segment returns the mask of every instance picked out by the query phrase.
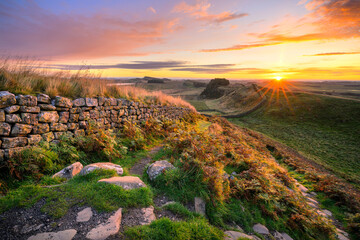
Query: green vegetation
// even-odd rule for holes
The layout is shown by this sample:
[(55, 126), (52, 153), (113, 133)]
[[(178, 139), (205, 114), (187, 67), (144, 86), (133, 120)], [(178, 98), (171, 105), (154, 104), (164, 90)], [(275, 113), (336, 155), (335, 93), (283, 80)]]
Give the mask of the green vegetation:
[(297, 150), (307, 157), (324, 166), (343, 178), (360, 187), (360, 164), (359, 160), (360, 124), (360, 104), (355, 101), (325, 97), (301, 93), (292, 95), (287, 95), (289, 104), (283, 94), (284, 93), (280, 93), (279, 98), (274, 97), (270, 103), (265, 107), (245, 117), (237, 119), (229, 120), (234, 123), (263, 133)]

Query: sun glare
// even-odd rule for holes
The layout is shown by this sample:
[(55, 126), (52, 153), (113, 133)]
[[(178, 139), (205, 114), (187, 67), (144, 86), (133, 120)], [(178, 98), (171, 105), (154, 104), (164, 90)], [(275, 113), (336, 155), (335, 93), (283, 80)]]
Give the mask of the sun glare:
[(275, 79), (277, 81), (281, 81), (282, 79), (282, 77), (280, 76), (276, 76)]

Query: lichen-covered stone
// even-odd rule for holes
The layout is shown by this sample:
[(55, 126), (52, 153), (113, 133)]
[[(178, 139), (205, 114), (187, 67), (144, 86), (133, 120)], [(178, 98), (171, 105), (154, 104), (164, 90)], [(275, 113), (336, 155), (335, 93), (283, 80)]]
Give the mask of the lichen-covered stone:
[(5, 114), (4, 110), (0, 110), (0, 122), (4, 122), (5, 120)]
[(85, 121), (79, 121), (79, 128), (82, 129), (86, 129), (88, 127), (88, 123)]
[(49, 132), (50, 130), (49, 124), (45, 123), (41, 123), (39, 124), (38, 124), (33, 127), (33, 131), (31, 131), (35, 134), (40, 134)]
[(67, 126), (66, 124), (58, 123), (51, 123), (50, 125), (50, 129), (51, 131), (55, 131), (59, 132), (61, 131), (65, 131), (67, 130)]
[(90, 164), (86, 166), (81, 170), (80, 175), (85, 175), (97, 169), (115, 170), (118, 175), (122, 175), (123, 173), (123, 168), (120, 166), (116, 164), (108, 162), (100, 162), (96, 163)]
[(10, 114), (15, 112), (19, 111), (20, 107), (19, 105), (13, 105), (11, 106), (10, 106), (4, 109), (6, 113)]
[(0, 91), (0, 108), (4, 108), (15, 104), (16, 102), (16, 100), (15, 95), (7, 91)]
[(94, 98), (85, 98), (85, 105), (89, 107), (99, 106), (98, 105), (98, 99)]
[(9, 136), (11, 129), (11, 125), (7, 123), (3, 122), (1, 122), (0, 125), (0, 135), (5, 136)]
[(79, 129), (79, 124), (75, 123), (67, 123), (68, 130), (74, 130)]
[(173, 169), (175, 168), (172, 164), (165, 160), (161, 160), (163, 161), (157, 161), (153, 163), (149, 166), (147, 170), (147, 174), (149, 175), (150, 180), (153, 180), (164, 171), (169, 169)]
[(76, 162), (68, 166), (60, 171), (53, 175), (52, 178), (57, 177), (69, 179), (73, 178), (76, 175), (82, 170), (83, 166), (80, 162)]
[(50, 104), (38, 104), (38, 106), (39, 106), (41, 110), (48, 111), (55, 111), (56, 109), (56, 107)]
[(27, 95), (23, 96), (25, 95), (18, 95), (17, 97), (16, 95), (17, 104), (21, 106), (36, 106), (37, 104), (37, 98), (35, 96)]
[(76, 129), (78, 130), (74, 130), (74, 135), (77, 136), (85, 136), (85, 132), (84, 129)]
[(6, 114), (6, 122), (11, 123), (21, 123), (22, 121), (22, 120), (19, 114)]
[(56, 96), (54, 100), (54, 105), (57, 107), (67, 108), (71, 108), (73, 105), (72, 101), (69, 99), (64, 97), (58, 96)]
[(54, 138), (58, 140), (59, 139), (63, 136), (66, 137), (73, 137), (73, 134), (70, 132), (53, 132), (54, 136)]
[(79, 114), (70, 114), (69, 121), (71, 123), (75, 123), (79, 121)]
[(20, 108), (20, 112), (33, 113), (39, 113), (40, 111), (40, 107), (36, 106), (21, 106)]
[(74, 106), (78, 107), (85, 106), (85, 99), (83, 98), (80, 98), (76, 99), (72, 101)]
[(22, 123), (34, 125), (38, 124), (37, 114), (29, 113), (21, 113), (21, 115)]
[(15, 137), (13, 138), (3, 138), (2, 148), (8, 148), (23, 147), (27, 145), (28, 143), (28, 141), (26, 137)]
[(117, 104), (117, 99), (113, 98), (105, 98), (104, 105), (105, 106), (116, 106)]
[(79, 116), (79, 120), (81, 121), (85, 120), (89, 120), (90, 118), (90, 112), (80, 112)]
[(12, 128), (11, 135), (14, 136), (23, 136), (29, 134), (32, 130), (33, 126), (28, 124), (24, 124), (16, 123)]
[(44, 122), (49, 123), (54, 122), (58, 122), (59, 118), (59, 116), (57, 112), (55, 111), (44, 111), (38, 114), (39, 123), (40, 122)]
[(59, 121), (61, 123), (67, 123), (69, 119), (69, 112), (60, 112), (60, 116)]
[(28, 143), (29, 145), (33, 145), (39, 143), (42, 139), (41, 135), (28, 135)]
[(105, 102), (105, 97), (98, 97), (98, 104), (99, 106), (103, 106)]
[(55, 137), (53, 133), (54, 132), (50, 132), (42, 134), (42, 136), (43, 140), (49, 142), (55, 139)]
[(37, 101), (40, 103), (47, 103), (47, 104), (51, 102), (51, 99), (48, 95), (44, 94), (38, 94), (37, 97)]

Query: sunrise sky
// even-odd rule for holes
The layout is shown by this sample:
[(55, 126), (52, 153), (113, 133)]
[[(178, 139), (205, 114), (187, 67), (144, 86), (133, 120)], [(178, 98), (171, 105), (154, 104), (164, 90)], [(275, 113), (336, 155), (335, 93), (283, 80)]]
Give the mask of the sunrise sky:
[(132, 0), (36, 0), (30, 1), (0, 0), (0, 54), (4, 56), (25, 56), (40, 60), (53, 69), (76, 69), (85, 64), (95, 71), (100, 71), (104, 77), (141, 77), (145, 76), (179, 78), (206, 78), (223, 77), (231, 79), (272, 79), (278, 77), (289, 79), (342, 80), (360, 80), (360, 0), (183, 0)]

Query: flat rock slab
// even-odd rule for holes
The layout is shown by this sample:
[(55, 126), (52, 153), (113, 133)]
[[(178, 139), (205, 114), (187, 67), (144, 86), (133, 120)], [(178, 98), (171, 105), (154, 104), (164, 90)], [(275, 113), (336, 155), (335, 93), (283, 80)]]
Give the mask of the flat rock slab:
[(77, 231), (74, 229), (68, 229), (70, 230), (66, 230), (57, 232), (50, 232), (40, 233), (36, 235), (29, 237), (28, 240), (71, 240), (76, 235)]
[(161, 160), (163, 161), (157, 161), (153, 163), (148, 167), (147, 171), (148, 177), (149, 175), (150, 180), (153, 180), (158, 176), (164, 171), (169, 169), (173, 169), (175, 168), (172, 164), (165, 160)]
[(269, 235), (270, 233), (268, 229), (263, 225), (258, 223), (259, 224), (255, 224), (253, 227), (254, 232), (264, 235)]
[(83, 169), (83, 165), (79, 162), (76, 162), (63, 169), (57, 173), (52, 176), (52, 178), (57, 177), (69, 179), (73, 178), (76, 175)]
[(225, 240), (236, 240), (240, 238), (245, 239), (255, 240), (255, 238), (251, 236), (244, 233), (239, 232), (235, 231), (227, 231), (223, 233), (225, 234)]
[(155, 207), (151, 206), (147, 208), (142, 208), (141, 211), (143, 215), (143, 219), (140, 222), (141, 225), (147, 225), (151, 223), (152, 221), (156, 220), (156, 217), (154, 213), (154, 208)]
[(91, 230), (86, 236), (86, 238), (93, 240), (103, 240), (114, 234), (118, 233), (120, 227), (122, 215), (122, 210), (120, 207), (115, 213), (115, 214), (110, 217), (107, 222), (99, 225)]
[(129, 190), (144, 187), (146, 187), (146, 185), (139, 177), (129, 176), (126, 176), (122, 177), (114, 177), (106, 179), (102, 179), (97, 182), (103, 182), (116, 185), (121, 187), (125, 189), (125, 190)]
[(123, 168), (120, 166), (116, 164), (108, 162), (98, 162), (100, 163), (96, 163), (90, 164), (86, 166), (81, 170), (79, 174), (81, 175), (85, 175), (97, 169), (115, 170), (118, 175), (122, 175), (123, 173)]
[(93, 216), (93, 211), (92, 213), (91, 207), (88, 207), (84, 209), (77, 214), (77, 216), (76, 221), (79, 222), (85, 222), (89, 221), (92, 216)]

